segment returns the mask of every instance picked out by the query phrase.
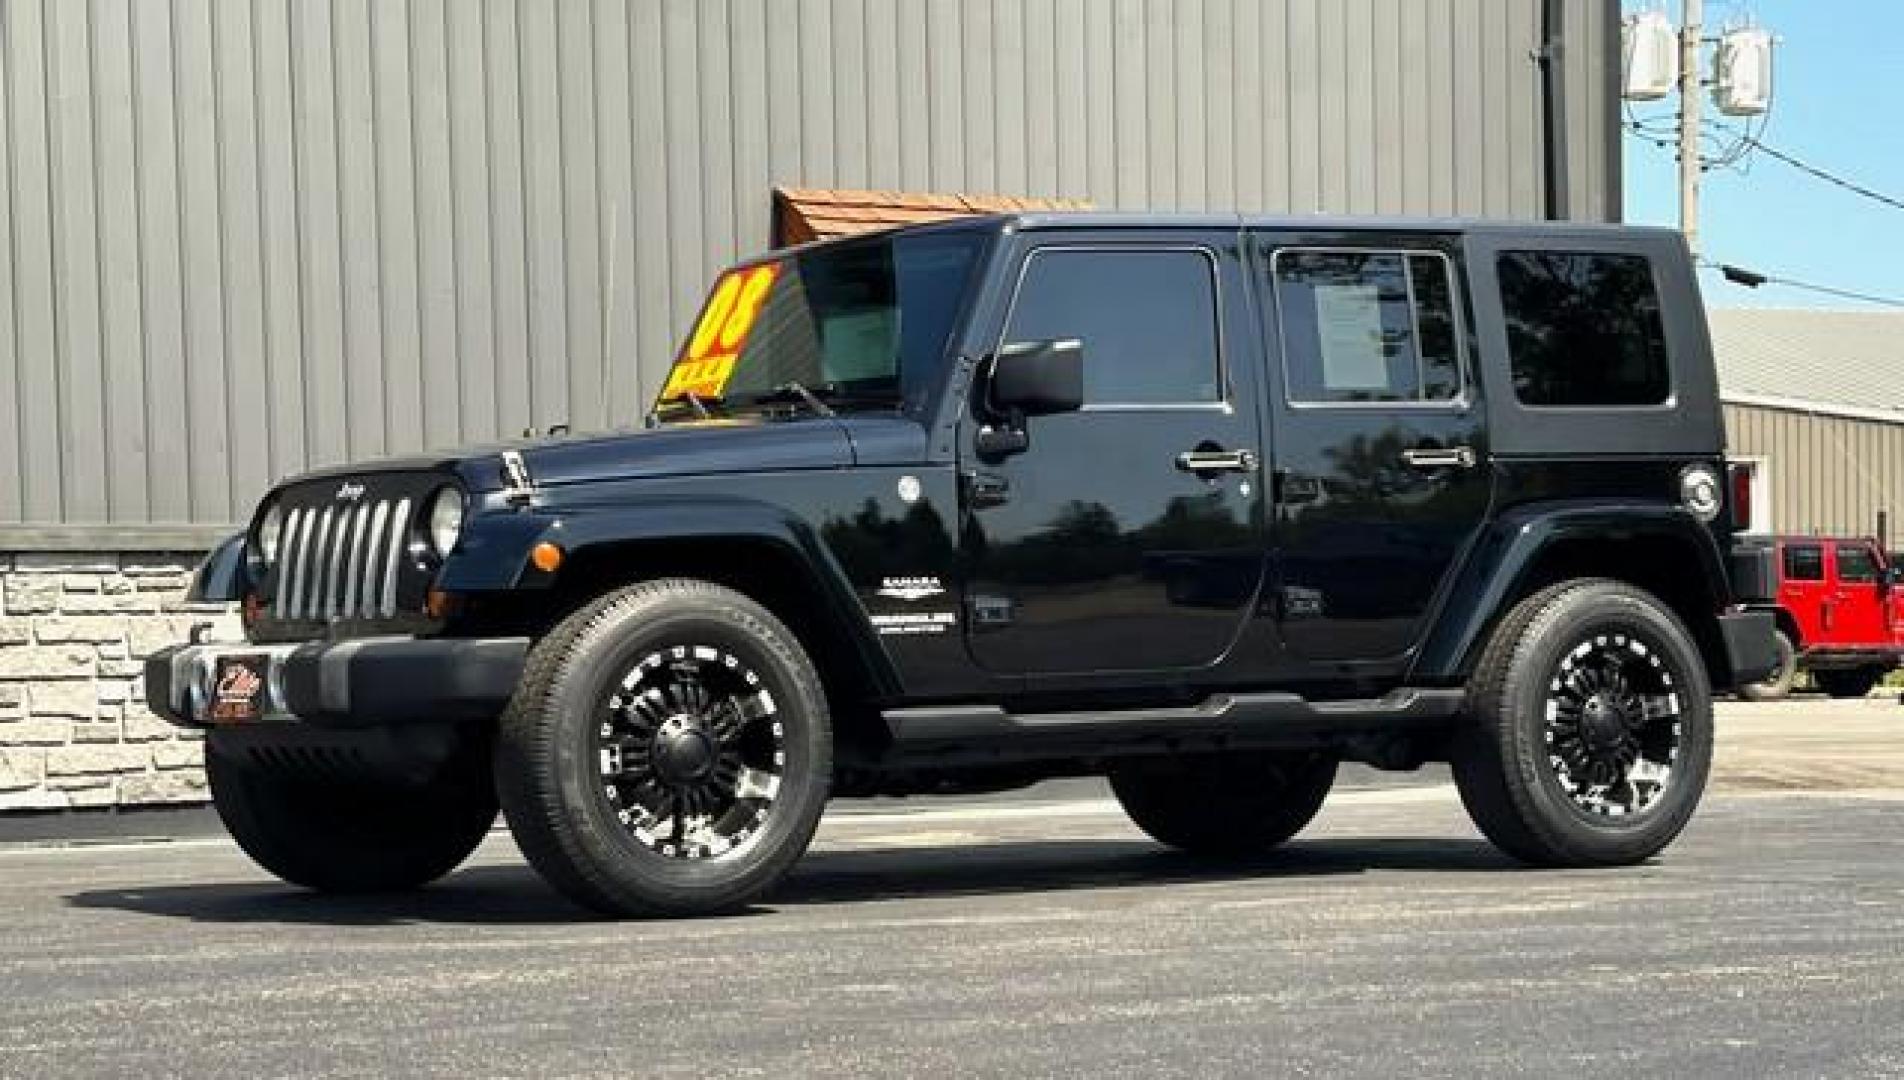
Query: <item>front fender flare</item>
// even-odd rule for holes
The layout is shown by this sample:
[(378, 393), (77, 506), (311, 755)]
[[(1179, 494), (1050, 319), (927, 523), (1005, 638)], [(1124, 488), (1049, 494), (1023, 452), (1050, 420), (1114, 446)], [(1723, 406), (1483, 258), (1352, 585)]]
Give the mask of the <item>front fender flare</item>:
[(1489, 632), (1513, 601), (1524, 594), (1541, 556), (1559, 543), (1587, 538), (1612, 544), (1641, 539), (1668, 539), (1694, 553), (1694, 561), (1682, 571), (1696, 576), (1712, 599), (1715, 614), (1730, 601), (1730, 587), (1722, 554), (1708, 529), (1683, 508), (1656, 503), (1594, 500), (1532, 504), (1510, 510), (1477, 538), (1440, 608), (1441, 614), (1417, 657), (1411, 679), (1426, 682), (1452, 682), (1465, 678)]
[(772, 546), (805, 568), (826, 609), (823, 613), (855, 647), (881, 692), (898, 686), (895, 668), (877, 639), (847, 575), (812, 525), (783, 507), (737, 496), (664, 495), (599, 503), (574, 503), (484, 519), (474, 524), (439, 575), (437, 586), (451, 592), (483, 592), (550, 588), (561, 574), (542, 572), (531, 563), (528, 553), (544, 540), (560, 546), (568, 561), (605, 548), (648, 542), (743, 540)]
[(201, 563), (195, 572), (187, 593), (187, 600), (193, 602), (237, 602), (242, 600), (250, 584), (245, 557), (246, 532), (240, 531), (229, 536), (217, 544)]

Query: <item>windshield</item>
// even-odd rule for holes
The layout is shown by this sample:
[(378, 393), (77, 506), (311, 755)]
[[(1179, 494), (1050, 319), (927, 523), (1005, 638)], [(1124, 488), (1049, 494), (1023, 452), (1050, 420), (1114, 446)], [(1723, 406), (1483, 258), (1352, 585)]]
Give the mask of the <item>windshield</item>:
[(816, 400), (837, 411), (894, 410), (920, 399), (939, 373), (951, 331), (987, 236), (975, 230), (906, 235), (826, 246), (786, 258), (735, 268), (718, 279), (655, 405), (657, 415), (680, 419), (774, 408), (795, 410)]

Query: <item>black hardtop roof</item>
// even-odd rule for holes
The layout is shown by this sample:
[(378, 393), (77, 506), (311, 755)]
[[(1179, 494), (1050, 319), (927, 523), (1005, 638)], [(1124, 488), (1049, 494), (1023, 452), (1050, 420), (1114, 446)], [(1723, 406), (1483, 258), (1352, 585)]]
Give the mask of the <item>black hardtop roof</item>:
[(1678, 231), (1669, 227), (1537, 219), (1466, 218), (1450, 217), (1215, 213), (1207, 212), (1088, 211), (1045, 211), (1041, 210), (961, 216), (811, 241), (794, 247), (767, 251), (740, 261), (737, 266), (781, 258), (798, 252), (893, 236), (953, 230), (1060, 231), (1071, 229), (1166, 230), (1255, 228), (1313, 232), (1403, 232), (1569, 236), (1649, 236), (1678, 238)]
[(1330, 232), (1377, 231), (1552, 233), (1673, 234), (1677, 231), (1666, 227), (1610, 223), (1519, 219), (1411, 216), (1308, 214), (1264, 214), (1187, 212), (1075, 211), (1031, 211), (988, 216), (1018, 229), (1113, 228), (1133, 229), (1154, 228), (1214, 229), (1254, 228)]

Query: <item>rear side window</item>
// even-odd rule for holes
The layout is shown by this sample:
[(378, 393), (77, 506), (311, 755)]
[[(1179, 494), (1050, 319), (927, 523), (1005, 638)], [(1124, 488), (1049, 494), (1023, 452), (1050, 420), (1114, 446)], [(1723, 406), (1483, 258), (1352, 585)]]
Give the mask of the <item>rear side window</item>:
[(1859, 545), (1841, 545), (1836, 548), (1838, 576), (1841, 582), (1868, 583), (1879, 581), (1878, 566), (1872, 549)]
[(1451, 269), (1447, 259), (1434, 253), (1286, 249), (1276, 253), (1273, 264), (1290, 401), (1298, 403), (1323, 404), (1444, 402), (1459, 398), (1463, 384), (1453, 300)]
[(1506, 321), (1513, 382), (1518, 399), (1526, 405), (1556, 407), (1622, 407), (1660, 405), (1669, 399), (1671, 382), (1660, 301), (1647, 259), (1632, 255), (1543, 251), (1511, 251), (1500, 254), (1497, 269)]
[(1816, 545), (1790, 544), (1785, 546), (1783, 554), (1783, 575), (1787, 581), (1822, 581), (1824, 577), (1823, 549)]
[(1007, 327), (1007, 343), (1070, 339), (1082, 341), (1086, 400), (1088, 404), (1159, 405), (1216, 403), (1223, 400), (1214, 258), (1207, 251), (1182, 249), (1126, 250), (1046, 248), (1034, 252), (1027, 264)]

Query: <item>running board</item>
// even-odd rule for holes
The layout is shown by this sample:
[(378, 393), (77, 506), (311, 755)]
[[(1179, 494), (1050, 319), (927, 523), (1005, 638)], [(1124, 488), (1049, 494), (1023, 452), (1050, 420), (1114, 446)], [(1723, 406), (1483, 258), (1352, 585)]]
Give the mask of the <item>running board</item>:
[(1385, 732), (1443, 725), (1462, 714), (1466, 693), (1460, 689), (1423, 688), (1395, 690), (1379, 698), (1313, 702), (1295, 694), (1277, 692), (1218, 695), (1194, 706), (1117, 711), (1088, 711), (1014, 714), (990, 705), (898, 708), (882, 712), (893, 742), (883, 758), (889, 762), (986, 762), (1224, 749), (1233, 747), (1317, 744), (1335, 735)]

